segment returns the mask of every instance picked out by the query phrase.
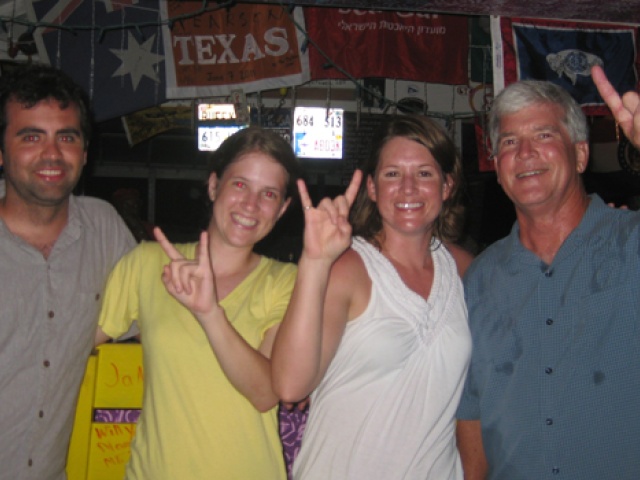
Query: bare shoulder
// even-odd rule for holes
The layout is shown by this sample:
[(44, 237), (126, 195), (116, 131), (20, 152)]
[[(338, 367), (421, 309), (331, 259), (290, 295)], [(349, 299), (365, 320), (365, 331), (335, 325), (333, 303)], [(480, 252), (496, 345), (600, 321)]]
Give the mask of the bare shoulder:
[[(338, 277), (346, 282), (351, 282), (363, 276), (368, 277), (364, 263), (360, 255), (351, 248), (349, 248), (334, 262), (331, 275), (332, 276), (332, 281), (338, 281)], [(333, 277), (337, 277), (334, 280)]]
[(367, 276), (367, 270), (365, 267), (361, 257), (353, 248), (348, 248), (338, 258), (333, 265), (332, 270), (332, 275), (339, 272), (341, 277), (363, 274)]
[(466, 271), (474, 259), (474, 255), (470, 252), (464, 248), (458, 245), (451, 243), (447, 243), (446, 247), (453, 257), (456, 264), (459, 276), (463, 277)]

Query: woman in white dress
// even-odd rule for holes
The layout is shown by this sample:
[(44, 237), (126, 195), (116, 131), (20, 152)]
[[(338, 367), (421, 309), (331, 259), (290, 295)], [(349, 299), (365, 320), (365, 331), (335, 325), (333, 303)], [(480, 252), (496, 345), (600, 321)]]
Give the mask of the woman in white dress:
[(471, 344), (461, 282), (454, 259), (443, 244), (452, 240), (461, 214), (460, 196), (461, 164), (452, 141), (437, 123), (421, 115), (393, 117), (380, 136), (367, 165), (355, 174), (343, 197), (323, 200), (313, 208), (304, 183), (298, 183), (305, 212), (304, 246), (291, 302), (277, 336), (272, 355), (272, 379), (275, 391), (284, 401), (295, 402), (311, 394), (311, 408), (300, 452), (292, 468), (295, 480), (385, 479), (463, 479), (455, 438), (455, 413), (469, 361)]

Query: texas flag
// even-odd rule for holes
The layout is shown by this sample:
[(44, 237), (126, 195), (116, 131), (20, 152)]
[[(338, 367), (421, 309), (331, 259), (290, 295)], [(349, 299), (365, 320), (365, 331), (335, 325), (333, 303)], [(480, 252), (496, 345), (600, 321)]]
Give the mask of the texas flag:
[(33, 22), (42, 25), (52, 24), (56, 27), (39, 26), (33, 33), (41, 60), (63, 70), (86, 90), (91, 99), (96, 121), (100, 121), (120, 116), (165, 102), (166, 96), (163, 44), (161, 36), (161, 20), (158, 0), (112, 0), (92, 1), (70, 0), (25, 0), (27, 11)]

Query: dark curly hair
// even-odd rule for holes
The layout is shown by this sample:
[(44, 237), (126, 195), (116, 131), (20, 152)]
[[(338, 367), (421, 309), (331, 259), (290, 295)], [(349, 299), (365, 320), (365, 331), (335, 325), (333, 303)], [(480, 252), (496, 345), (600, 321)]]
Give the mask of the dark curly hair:
[(31, 108), (43, 100), (53, 99), (58, 102), (61, 108), (65, 109), (72, 105), (78, 108), (81, 132), (83, 137), (85, 150), (87, 149), (92, 130), (92, 121), (89, 104), (89, 100), (85, 92), (69, 77), (61, 71), (50, 66), (31, 64), (26, 64), (13, 68), (0, 76), (0, 151), (4, 152), (4, 140), (7, 124), (7, 102), (14, 101), (27, 108)]
[(442, 126), (432, 119), (417, 115), (400, 115), (392, 117), (379, 131), (370, 156), (360, 167), (363, 172), (363, 180), (350, 215), (354, 235), (360, 236), (380, 248), (376, 237), (382, 230), (382, 219), (376, 204), (369, 197), (366, 184), (367, 177), (375, 178), (379, 164), (381, 151), (388, 142), (398, 136), (417, 142), (429, 150), (445, 175), (450, 177), (452, 182), (450, 194), (443, 204), (442, 210), (435, 222), (433, 232), (435, 237), (444, 242), (455, 242), (460, 238), (464, 217), (464, 207), (462, 201), (462, 190), (463, 178), (461, 161), (455, 146)]

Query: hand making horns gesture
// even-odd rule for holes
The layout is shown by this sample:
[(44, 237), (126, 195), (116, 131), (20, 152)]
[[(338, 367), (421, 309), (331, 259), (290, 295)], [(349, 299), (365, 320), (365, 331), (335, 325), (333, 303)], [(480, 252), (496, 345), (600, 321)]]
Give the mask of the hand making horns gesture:
[(598, 66), (594, 66), (591, 71), (593, 79), (600, 94), (610, 109), (617, 123), (622, 129), (625, 135), (636, 148), (640, 148), (640, 97), (638, 93), (633, 91), (626, 92), (621, 98), (607, 78), (602, 68)]
[(297, 184), (305, 216), (304, 244), (303, 255), (311, 259), (324, 259), (332, 262), (350, 246), (352, 230), (348, 220), (349, 212), (355, 200), (362, 178), (361, 170), (356, 170), (344, 194), (333, 199), (327, 198), (322, 199), (316, 207), (313, 206), (304, 181), (298, 180)]
[(200, 322), (203, 317), (216, 309), (218, 305), (218, 301), (213, 270), (211, 265), (208, 241), (208, 233), (205, 231), (201, 233), (195, 260), (186, 259), (169, 241), (160, 229), (156, 226), (154, 233), (159, 244), (172, 261), (163, 268), (162, 280), (168, 292), (195, 315)]

